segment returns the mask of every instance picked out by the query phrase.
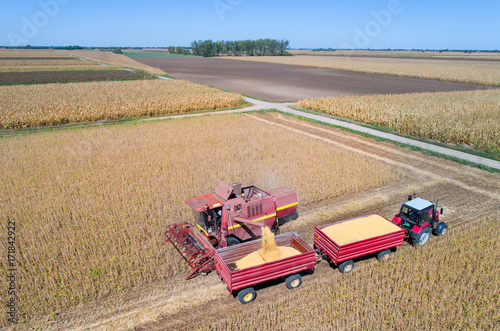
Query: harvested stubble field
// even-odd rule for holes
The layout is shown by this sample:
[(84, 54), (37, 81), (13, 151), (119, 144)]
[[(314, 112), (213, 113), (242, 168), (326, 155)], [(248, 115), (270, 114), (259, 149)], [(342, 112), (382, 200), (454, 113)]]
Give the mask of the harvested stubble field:
[(122, 54), (116, 54), (112, 52), (107, 51), (91, 50), (73, 50), (65, 52), (65, 53), (99, 62), (102, 62), (118, 66), (136, 69), (145, 71), (150, 72), (155, 74), (164, 75), (165, 73), (163, 70), (141, 63), (134, 60)]
[(480, 91), (412, 94), (396, 95), (379, 95), (355, 97), (334, 97), (302, 100), (298, 102), (299, 107), (368, 124), (390, 128), (402, 134), (449, 143), (471, 146), (475, 149), (484, 151), (496, 155), (500, 155), (500, 89)]
[[(146, 116), (151, 116), (235, 107), (245, 104), (243, 98), (239, 95), (222, 91), (209, 87), (185, 81), (169, 80), (159, 80), (152, 80), (107, 82), (56, 84), (9, 86), (0, 87), (0, 97), (3, 101), (0, 105), (0, 128), (7, 129), (55, 125), (69, 123), (85, 122)], [(120, 73), (129, 71), (116, 71)]]
[(500, 62), (496, 61), (441, 60), (421, 59), (375, 58), (353, 57), (325, 56), (297, 56), (279, 57), (273, 56), (251, 57), (222, 57), (226, 59), (295, 65), (313, 67), (337, 69), (367, 73), (390, 75), (406, 77), (419, 78), (487, 85), (500, 86)]
[(25, 50), (0, 50), (0, 72), (5, 71), (5, 72), (10, 71), (14, 72), (23, 71), (45, 71), (68, 70), (78, 70), (93, 69), (97, 70), (102, 69), (111, 69), (102, 66), (95, 62), (89, 61), (83, 61), (74, 57), (48, 50), (41, 51)]
[(32, 71), (10, 72), (0, 72), (0, 85), (38, 84), (62, 83), (71, 82), (111, 81), (124, 80), (133, 80), (156, 79), (157, 77), (145, 72), (133, 71), (128, 71), (120, 69), (109, 70), (67, 70), (68, 68), (65, 70), (47, 71)]
[[(303, 207), (336, 197), (382, 186), (402, 175), (391, 166), (293, 132), (263, 124), (245, 115), (221, 115), (201, 118), (187, 118), (171, 121), (54, 132), (1, 139), (0, 144), (0, 199), (3, 207), (1, 229), (6, 233), (7, 220), (16, 221), (16, 236), (18, 272), (18, 307), (22, 321), (34, 321), (43, 314), (60, 313), (63, 309), (137, 287), (155, 286), (158, 282), (185, 278), (186, 268), (175, 250), (165, 247), (163, 232), (167, 224), (191, 220), (192, 213), (184, 201), (188, 197), (211, 192), (220, 179), (271, 188), (284, 185), (294, 188), (299, 195)], [(6, 269), (6, 259), (1, 259), (1, 268)], [(0, 247), (6, 252), (6, 241), (2, 241)], [(6, 278), (2, 277), (0, 284), (6, 288)], [(5, 312), (5, 301), (0, 305)]]

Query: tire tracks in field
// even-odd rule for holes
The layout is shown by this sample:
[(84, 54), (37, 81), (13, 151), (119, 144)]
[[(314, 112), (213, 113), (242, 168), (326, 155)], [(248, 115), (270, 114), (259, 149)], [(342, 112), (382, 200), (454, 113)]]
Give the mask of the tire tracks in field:
[(301, 130), (293, 128), (289, 126), (270, 121), (250, 114), (243, 114), (258, 121), (274, 126), (279, 127), (285, 130), (303, 135), (341, 148), (361, 155), (387, 163), (397, 167), (403, 168), (426, 177), (436, 180), (443, 180), (447, 182), (460, 187), (466, 190), (490, 197), (500, 201), (500, 194), (497, 192), (493, 192), (469, 185), (463, 182), (441, 175), (439, 175), (427, 170), (420, 169), (412, 165), (397, 161), (389, 158), (364, 151), (358, 148), (352, 147), (346, 144), (327, 138)]

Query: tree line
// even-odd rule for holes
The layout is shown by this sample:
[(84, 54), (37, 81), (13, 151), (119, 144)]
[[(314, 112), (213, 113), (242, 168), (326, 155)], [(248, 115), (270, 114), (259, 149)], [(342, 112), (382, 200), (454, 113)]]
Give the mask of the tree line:
[(191, 46), (193, 55), (209, 57), (224, 55), (243, 56), (284, 56), (291, 55), (287, 50), (290, 42), (287, 40), (263, 39), (257, 40), (224, 41), (201, 40), (192, 42)]

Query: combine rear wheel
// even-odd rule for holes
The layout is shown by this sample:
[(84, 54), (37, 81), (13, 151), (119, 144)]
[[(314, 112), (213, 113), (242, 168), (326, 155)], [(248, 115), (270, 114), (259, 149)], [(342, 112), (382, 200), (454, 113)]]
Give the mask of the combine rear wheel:
[(238, 297), (239, 301), (243, 304), (247, 304), (255, 300), (256, 296), (255, 290), (251, 287), (241, 290), (238, 294)]
[(289, 276), (285, 279), (285, 283), (288, 289), (293, 289), (297, 288), (301, 286), (302, 282), (301, 276), (299, 274), (295, 274), (290, 276)]

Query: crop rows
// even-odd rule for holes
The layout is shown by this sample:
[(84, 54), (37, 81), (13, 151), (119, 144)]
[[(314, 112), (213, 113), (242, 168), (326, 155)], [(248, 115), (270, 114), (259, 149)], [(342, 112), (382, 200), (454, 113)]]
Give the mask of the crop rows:
[(96, 70), (103, 69), (110, 69), (110, 67), (102, 66), (96, 63), (92, 62), (73, 59), (65, 59), (63, 60), (32, 60), (28, 61), (22, 60), (4, 60), (0, 59), (0, 71), (50, 71), (59, 70), (92, 69)]
[[(156, 80), (107, 82), (6, 86), (0, 88), (0, 97), (3, 101), (0, 105), (0, 129), (24, 128), (80, 122), (97, 121), (107, 119), (118, 119), (145, 116), (151, 116), (235, 107), (243, 104), (245, 100), (239, 95), (222, 91), (209, 87), (184, 81), (168, 80)], [(120, 70), (117, 74), (134, 73)], [(17, 98), (10, 98), (14, 94)]]
[(436, 60), (418, 59), (378, 58), (349, 57), (333, 56), (309, 56), (276, 57), (223, 57), (227, 59), (286, 64), (325, 68), (329, 68), (368, 73), (392, 75), (406, 77), (419, 78), (489, 85), (500, 86), (500, 67), (497, 61)]
[(74, 82), (105, 81), (128, 80), (155, 79), (156, 77), (148, 73), (135, 71), (128, 71), (117, 69), (112, 70), (84, 70), (44, 71), (0, 72), (0, 85), (33, 84), (59, 83)]
[(429, 58), (462, 59), (466, 60), (485, 59), (500, 59), (500, 54), (497, 52), (479, 52), (469, 53), (465, 52), (445, 51), (400, 51), (376, 51), (372, 50), (368, 51), (364, 50), (337, 50), (333, 51), (321, 50), (290, 50), (289, 52), (293, 55), (305, 55), (322, 56), (326, 55), (331, 56), (342, 56), (347, 57), (352, 56), (356, 57), (360, 56), (367, 57), (390, 57), (413, 58)]
[(282, 297), (270, 303), (261, 301), (215, 322), (198, 321), (186, 326), (192, 329), (223, 330), (430, 330), (492, 330), (500, 328), (500, 300), (500, 240), (498, 235), (500, 225), (498, 211), (494, 217), (481, 219), (476, 223), (459, 227), (442, 238), (431, 240), (424, 248), (402, 247), (389, 261), (382, 263), (373, 262), (342, 277), (336, 270), (329, 270), (331, 281), (321, 279), (311, 286), (307, 286), (308, 280), (305, 276), (303, 287), (296, 292), (284, 292)]
[(500, 154), (500, 89), (481, 91), (412, 94), (400, 95), (380, 95), (356, 97), (332, 97), (302, 100), (298, 103), (299, 107), (361, 122), (368, 124), (390, 128), (400, 133), (416, 137), (431, 139), (446, 143), (469, 145), (478, 150), (482, 150), (492, 154)]
[[(212, 191), (220, 180), (253, 184), (266, 189), (287, 186), (297, 191), (302, 207), (338, 196), (375, 188), (399, 178), (399, 173), (390, 166), (328, 144), (281, 129), (269, 126), (242, 115), (221, 115), (128, 125), (52, 132), (44, 134), (13, 137), (0, 140), (0, 198), (2, 202), (1, 229), (6, 234), (7, 219), (15, 221), (19, 229), (17, 234), (19, 285), (19, 309), (25, 319), (29, 319), (137, 286), (144, 286), (185, 273), (187, 268), (176, 251), (164, 244), (165, 225), (191, 220), (192, 212), (183, 200)], [(0, 242), (0, 248), (6, 252), (6, 240)], [(1, 277), (0, 286), (6, 287), (6, 277)], [(5, 269), (6, 259), (1, 259), (0, 268)], [(0, 307), (5, 312), (3, 300)]]
[(52, 50), (41, 50), (19, 49), (0, 49), (0, 58), (48, 58), (46, 59), (54, 58), (68, 58), (68, 55), (63, 54)]

